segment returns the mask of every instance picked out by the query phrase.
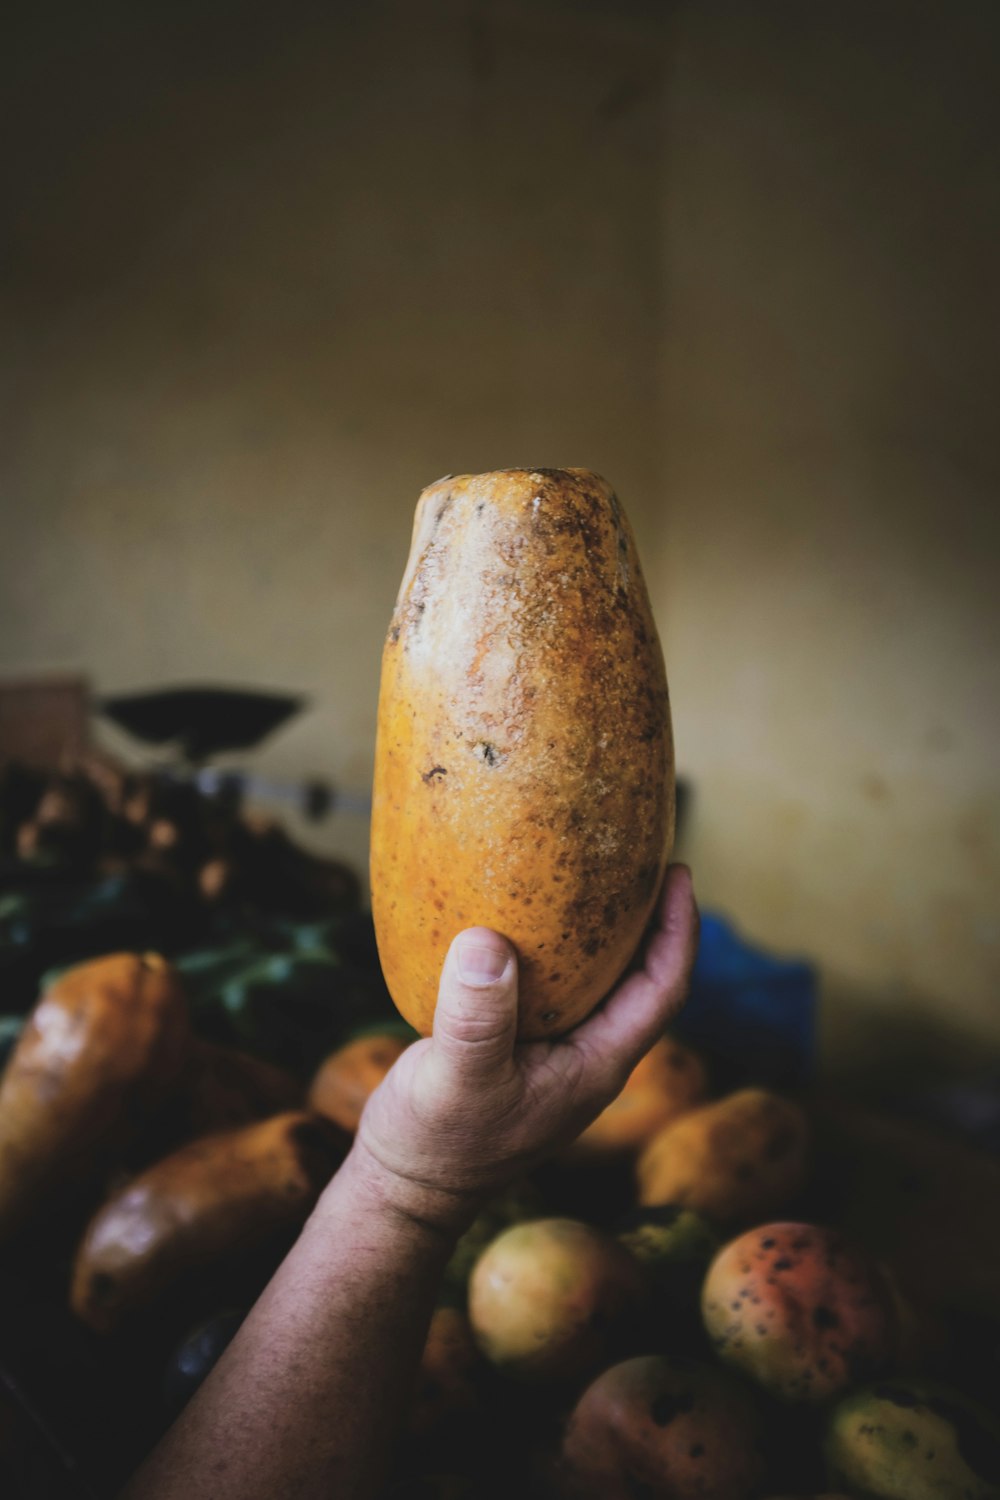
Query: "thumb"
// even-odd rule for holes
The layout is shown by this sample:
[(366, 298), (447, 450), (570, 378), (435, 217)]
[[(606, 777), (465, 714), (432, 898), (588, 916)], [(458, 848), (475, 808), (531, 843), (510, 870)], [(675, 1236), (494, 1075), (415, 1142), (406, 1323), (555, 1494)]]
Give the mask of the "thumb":
[(473, 927), (459, 934), (452, 943), (443, 968), (433, 1028), (433, 1046), (460, 1073), (480, 1076), (500, 1071), (511, 1059), (516, 1035), (518, 990), (516, 957), (512, 945), (500, 935), (485, 927)]

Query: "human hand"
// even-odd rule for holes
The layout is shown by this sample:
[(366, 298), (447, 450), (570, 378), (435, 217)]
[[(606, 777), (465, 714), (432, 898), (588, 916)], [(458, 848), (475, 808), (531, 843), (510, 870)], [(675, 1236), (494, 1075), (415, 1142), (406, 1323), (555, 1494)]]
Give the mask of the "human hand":
[(697, 948), (698, 919), (689, 869), (677, 864), (668, 869), (653, 922), (634, 967), (594, 1013), (563, 1038), (516, 1044), (517, 968), (512, 944), (489, 928), (470, 928), (455, 938), (444, 965), (432, 1037), (415, 1043), (399, 1058), (365, 1107), (352, 1153), (354, 1164), (385, 1206), (445, 1234), (460, 1233), (473, 1218), (484, 1198), (578, 1135), (621, 1090), (629, 1074), (683, 1004)]

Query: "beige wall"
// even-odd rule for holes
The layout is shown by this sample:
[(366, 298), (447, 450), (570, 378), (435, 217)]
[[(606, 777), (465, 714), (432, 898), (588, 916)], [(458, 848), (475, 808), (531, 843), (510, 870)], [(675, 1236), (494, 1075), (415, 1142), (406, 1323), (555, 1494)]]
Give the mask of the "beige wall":
[[(654, 516), (657, 263), (657, 65), (639, 25), (524, 6), (393, 3), (251, 7), (216, 3), (207, 7), (98, 5), (99, 33), (87, 7), (69, 12), (61, 29), (25, 16), (20, 95), (14, 98), (13, 270), (5, 276), (0, 374), (14, 417), (0, 456), (4, 524), (0, 563), (0, 673), (83, 665), (103, 692), (191, 678), (303, 689), (317, 706), (256, 759), (269, 773), (331, 775), (341, 786), (368, 791), (381, 644), (403, 566), (417, 491), (444, 473), (520, 464), (593, 466), (614, 478), (648, 544)], [(367, 825), (347, 817), (325, 825), (323, 841), (365, 862)]]
[[(14, 142), (0, 376), (11, 421), (0, 452), (0, 672), (85, 666), (105, 692), (189, 677), (299, 687), (317, 706), (259, 757), (264, 769), (289, 776), (325, 773), (354, 790), (369, 784), (379, 655), (419, 487), (444, 472), (520, 463), (589, 463), (616, 482), (634, 518), (666, 640), (680, 760), (697, 790), (687, 845), (704, 901), (731, 910), (751, 937), (822, 961), (831, 1056), (900, 1050), (903, 1019), (1000, 1040), (998, 965), (996, 258), (998, 121), (994, 0), (919, 7), (908, 0), (686, 0), (671, 7), (664, 89), (652, 4), (362, 4), (192, 8), (107, 2), (99, 30), (90, 7), (69, 7), (59, 28), (30, 13), (5, 138)], [(365, 824), (336, 818), (321, 837), (363, 864)]]
[[(997, 233), (1000, 216), (997, 8), (990, 1), (924, 7), (898, 0), (803, 5), (797, 0), (686, 2), (674, 11), (665, 97), (663, 482), (667, 528), (656, 593), (667, 632), (680, 761), (698, 787), (687, 847), (705, 900), (731, 911), (752, 936), (822, 961), (830, 1055), (854, 1065), (931, 1044), (936, 1028), (1000, 1040), (1000, 694), (996, 675), (1000, 634)], [(865, 1006), (865, 1030), (853, 1030), (858, 1005)]]

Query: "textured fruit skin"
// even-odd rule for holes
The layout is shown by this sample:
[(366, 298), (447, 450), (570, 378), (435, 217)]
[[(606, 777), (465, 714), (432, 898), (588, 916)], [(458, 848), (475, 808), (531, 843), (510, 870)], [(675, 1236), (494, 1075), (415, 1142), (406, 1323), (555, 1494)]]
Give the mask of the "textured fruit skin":
[(723, 1248), (711, 1263), (702, 1292), (702, 1309), (706, 1330), (718, 1355), (786, 1401), (824, 1402), (888, 1366), (896, 1351), (897, 1331), (892, 1293), (877, 1265), (839, 1232), (807, 1224), (775, 1223), (749, 1231)]
[(307, 1102), (308, 1107), (323, 1115), (351, 1134), (356, 1133), (364, 1106), (368, 1098), (409, 1045), (408, 1041), (393, 1035), (374, 1034), (351, 1041), (330, 1055), (319, 1068), (310, 1085)]
[(675, 1119), (704, 1103), (708, 1095), (708, 1081), (705, 1067), (700, 1058), (689, 1048), (669, 1037), (662, 1037), (637, 1064), (621, 1092), (574, 1142), (568, 1154), (579, 1159), (610, 1156), (640, 1151), (658, 1131)]
[(597, 1378), (584, 1393), (573, 1412), (564, 1437), (563, 1454), (568, 1493), (584, 1500), (633, 1500), (639, 1495), (677, 1500), (747, 1500), (758, 1493), (765, 1469), (761, 1443), (761, 1423), (754, 1402), (741, 1383), (724, 1371), (709, 1366), (661, 1356), (644, 1356), (615, 1365)]
[(542, 1196), (533, 1184), (523, 1179), (512, 1184), (485, 1204), (471, 1225), (459, 1239), (445, 1269), (438, 1302), (464, 1308), (467, 1304), (469, 1278), (476, 1262), (489, 1244), (502, 1232), (514, 1224), (544, 1216)]
[(585, 1379), (612, 1351), (616, 1338), (639, 1310), (645, 1291), (640, 1267), (626, 1249), (601, 1231), (572, 1219), (542, 1219), (514, 1225), (491, 1242), (474, 1267), (469, 1285), (469, 1316), (476, 1342), (489, 1360), (505, 1372), (525, 1380)]
[(513, 470), (441, 480), (424, 491), (417, 506), (411, 551), (383, 653), (370, 842), (372, 902), (380, 958), (389, 989), (401, 1013), (423, 1035), (431, 1030), (441, 967), (451, 939), (466, 926), (482, 924), (502, 932), (517, 948), (520, 965), (520, 1035), (539, 1038), (568, 1031), (598, 1003), (631, 959), (650, 914), (673, 839), (674, 774), (667, 685), (659, 643), (630, 527), (610, 486), (587, 470)]
[(874, 1500), (997, 1500), (1000, 1495), (1000, 1421), (959, 1393), (934, 1382), (893, 1379), (850, 1394), (839, 1403), (828, 1418), (825, 1451), (831, 1482)]
[(64, 971), (42, 995), (21, 1035), (0, 1082), (0, 1240), (8, 1238), (54, 1201), (61, 1189), (89, 1175), (132, 1138), (176, 1086), (190, 1045), (187, 1005), (178, 973), (161, 955), (121, 953), (99, 958)]
[(641, 1205), (674, 1204), (693, 1208), (721, 1225), (737, 1225), (765, 1217), (778, 1210), (799, 1188), (804, 1180), (808, 1131), (803, 1112), (791, 1102), (762, 1089), (745, 1089), (685, 1114), (656, 1134), (636, 1163)]
[(327, 1121), (302, 1111), (291, 1111), (257, 1123), (195, 1140), (153, 1165), (111, 1196), (93, 1218), (76, 1253), (71, 1282), (71, 1305), (77, 1316), (99, 1332), (109, 1333), (131, 1315), (143, 1309), (187, 1273), (259, 1245), (270, 1235), (302, 1224), (348, 1148), (348, 1138)]

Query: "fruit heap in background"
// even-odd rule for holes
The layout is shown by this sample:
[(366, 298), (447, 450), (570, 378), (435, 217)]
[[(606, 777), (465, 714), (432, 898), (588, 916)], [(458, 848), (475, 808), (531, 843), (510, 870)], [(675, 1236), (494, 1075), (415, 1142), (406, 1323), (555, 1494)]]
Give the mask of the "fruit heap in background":
[(300, 1071), (313, 1067), (318, 1050), (343, 1038), (345, 1016), (394, 1015), (378, 966), (369, 916), (359, 910), (359, 882), (350, 867), (302, 850), (277, 823), (200, 793), (193, 784), (125, 770), (94, 756), (55, 776), (0, 764), (0, 1039), (8, 1045), (52, 973), (84, 959), (116, 952), (156, 952), (176, 961), (198, 1033), (224, 1043), (242, 1046)]
[[(1000, 1430), (991, 1414), (1000, 1384), (982, 1346), (977, 1364), (956, 1333), (948, 1297), (917, 1297), (885, 1257), (884, 1225), (871, 1248), (857, 1232), (842, 1179), (854, 1145), (824, 1104), (748, 1087), (713, 1098), (710, 1062), (665, 1036), (633, 1073), (621, 1095), (565, 1154), (491, 1203), (460, 1242), (443, 1278), (390, 1496), (538, 1496), (739, 1500), (829, 1493), (892, 1500), (1000, 1497)], [(349, 1010), (343, 1043), (296, 1073), (203, 1036), (179, 966), (156, 954), (117, 954), (84, 961), (51, 980), (29, 1016), (0, 1081), (0, 1229), (3, 1269), (21, 1382), (42, 1398), (54, 1430), (100, 1484), (118, 1483), (210, 1370), (348, 1148), (365, 1101), (413, 1035), (373, 1012), (360, 1033)], [(13, 1414), (0, 1444), (0, 1464), (20, 1476), (29, 1442)], [(892, 1171), (875, 1134), (872, 1159)]]
[[(307, 1103), (310, 1082), (327, 1055), (367, 1026), (395, 1028), (399, 1046), (414, 1033), (399, 1021), (381, 978), (370, 917), (359, 906), (359, 883), (350, 868), (299, 849), (281, 828), (182, 785), (92, 759), (52, 776), (10, 765), (0, 769), (0, 1311), (2, 1373), (49, 1425), (52, 1450), (73, 1454), (101, 1490), (117, 1484), (151, 1440), (175, 1396), (161, 1394), (164, 1369), (186, 1330), (206, 1316), (230, 1309), (221, 1326), (254, 1299), (345, 1151), (348, 1137)], [(0, 1477), (25, 1496), (61, 1493), (19, 1410), (8, 1402), (10, 1421), (0, 1409)]]
[[(953, 1314), (962, 1297), (916, 1295), (894, 1265), (832, 1221), (847, 1204), (836, 1185), (854, 1144), (825, 1100), (792, 1100), (752, 1086), (712, 1100), (704, 1062), (665, 1038), (636, 1070), (619, 1099), (559, 1160), (491, 1208), (458, 1246), (428, 1341), (411, 1425), (409, 1463), (426, 1467), (424, 1481), (400, 1477), (396, 1495), (475, 1496), (510, 1492), (487, 1479), (520, 1444), (522, 1492), (581, 1500), (760, 1500), (773, 1496), (847, 1496), (862, 1500), (987, 1500), (1000, 1495), (1000, 1430), (995, 1346), (963, 1344)], [(869, 1139), (891, 1199), (898, 1163), (880, 1145), (877, 1121)], [(966, 1223), (924, 1226), (940, 1247), (975, 1227)], [(982, 1189), (997, 1183), (996, 1163), (983, 1161)], [(909, 1164), (909, 1194), (926, 1198)], [(919, 1130), (909, 1141), (916, 1156), (925, 1142)]]

